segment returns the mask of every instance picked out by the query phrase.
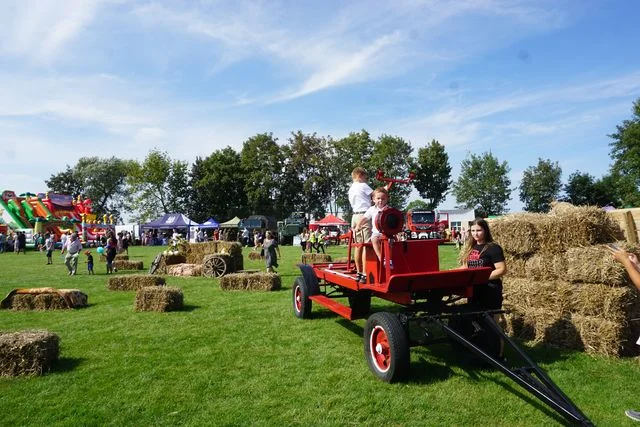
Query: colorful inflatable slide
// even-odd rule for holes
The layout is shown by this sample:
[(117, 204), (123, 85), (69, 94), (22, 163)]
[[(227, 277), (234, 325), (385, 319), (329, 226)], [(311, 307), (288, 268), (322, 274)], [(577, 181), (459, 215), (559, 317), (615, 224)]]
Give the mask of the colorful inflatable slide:
[(3, 191), (0, 200), (0, 209), (3, 221), (12, 229), (32, 229), (36, 232), (52, 232), (58, 239), (63, 232), (78, 232), (85, 241), (92, 240), (98, 240), (109, 229), (113, 229), (113, 218), (108, 219), (105, 214), (103, 221), (97, 220), (96, 216), (92, 211), (92, 204), (90, 199), (82, 200), (79, 195), (76, 201), (73, 196), (49, 193), (41, 193), (37, 195), (30, 193), (24, 193), (17, 197), (13, 191)]

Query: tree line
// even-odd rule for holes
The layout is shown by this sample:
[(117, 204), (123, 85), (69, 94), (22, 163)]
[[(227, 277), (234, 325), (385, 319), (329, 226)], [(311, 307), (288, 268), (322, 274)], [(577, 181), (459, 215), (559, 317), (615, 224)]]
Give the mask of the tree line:
[[(239, 152), (228, 146), (213, 152), (207, 157), (197, 157), (193, 163), (173, 159), (165, 152), (153, 148), (143, 161), (116, 158), (82, 157), (76, 163), (44, 181), (50, 192), (91, 197), (96, 212), (118, 215), (124, 212), (132, 213), (135, 221), (145, 222), (164, 213), (183, 212), (198, 223), (212, 217), (219, 221), (256, 214), (285, 218), (292, 212), (305, 212), (317, 218), (329, 213), (343, 212), (347, 217), (351, 213), (347, 195), (352, 169), (360, 165), (370, 172), (370, 185), (376, 185), (375, 174), (379, 169), (392, 177), (406, 177), (411, 170), (415, 175), (413, 185), (423, 200), (411, 202), (410, 206), (435, 209), (451, 192), (460, 208), (473, 208), (481, 215), (499, 215), (508, 212), (507, 205), (513, 191), (518, 190), (526, 211), (546, 212), (553, 200), (565, 200), (577, 205), (639, 206), (640, 196), (640, 99), (634, 102), (632, 118), (621, 123), (610, 136), (612, 165), (608, 174), (598, 179), (586, 172), (576, 171), (570, 175), (566, 184), (561, 181), (562, 171), (557, 161), (542, 159), (525, 170), (518, 188), (511, 188), (508, 161), (500, 161), (491, 151), (478, 154), (469, 153), (461, 164), (460, 176), (454, 181), (451, 176), (452, 170), (445, 147), (436, 139), (415, 151), (409, 142), (398, 136), (384, 134), (374, 139), (365, 129), (339, 139), (296, 131), (281, 145), (272, 133), (257, 134), (244, 141)], [(405, 209), (411, 190), (410, 186), (397, 186), (391, 194), (390, 205)]]

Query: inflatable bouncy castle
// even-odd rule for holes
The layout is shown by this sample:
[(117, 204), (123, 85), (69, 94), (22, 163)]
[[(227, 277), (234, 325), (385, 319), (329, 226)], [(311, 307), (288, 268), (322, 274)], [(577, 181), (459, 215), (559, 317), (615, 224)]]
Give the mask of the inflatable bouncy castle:
[(77, 232), (84, 242), (99, 240), (107, 231), (115, 227), (113, 217), (104, 216), (100, 219), (93, 213), (91, 199), (83, 199), (79, 196), (75, 200), (73, 196), (51, 193), (23, 193), (18, 196), (12, 191), (3, 191), (0, 200), (0, 212), (3, 222), (12, 229), (33, 229), (35, 233), (53, 233), (58, 241), (63, 232)]

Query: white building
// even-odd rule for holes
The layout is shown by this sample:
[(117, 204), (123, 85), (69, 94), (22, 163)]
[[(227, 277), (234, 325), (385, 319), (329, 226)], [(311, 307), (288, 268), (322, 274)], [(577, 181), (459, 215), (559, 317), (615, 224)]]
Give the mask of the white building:
[(469, 225), (476, 217), (474, 209), (443, 209), (439, 211), (441, 221), (448, 213), (449, 219), (449, 226), (451, 230), (456, 230), (460, 231), (463, 227), (465, 231), (469, 229)]

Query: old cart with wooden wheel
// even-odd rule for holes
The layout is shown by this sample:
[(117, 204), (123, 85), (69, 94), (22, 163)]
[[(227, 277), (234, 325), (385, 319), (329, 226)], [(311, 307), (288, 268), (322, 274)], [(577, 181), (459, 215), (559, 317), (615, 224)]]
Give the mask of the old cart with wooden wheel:
[(231, 273), (235, 271), (234, 265), (230, 255), (221, 253), (219, 254), (214, 254), (206, 255), (203, 259), (203, 264), (202, 275), (206, 277), (220, 277), (226, 274)]
[[(377, 378), (387, 382), (398, 381), (408, 377), (410, 368), (410, 347), (449, 342), (459, 351), (467, 352), (503, 373), (571, 423), (581, 425), (593, 425), (590, 421), (526, 353), (498, 325), (493, 317), (503, 310), (488, 310), (473, 304), (473, 295), (477, 288), (487, 286), (491, 269), (487, 267), (471, 269), (439, 270), (438, 240), (415, 240), (399, 241), (394, 237), (403, 230), (403, 214), (396, 209), (388, 208), (380, 213), (375, 220), (378, 228), (382, 233), (381, 245), (384, 262), (379, 262), (372, 248), (366, 248), (366, 283), (358, 283), (350, 253), (355, 245), (349, 232), (348, 263), (321, 263), (310, 265), (300, 264), (301, 275), (294, 280), (292, 300), (294, 315), (302, 319), (312, 318), (312, 306), (315, 302), (349, 320), (367, 318), (363, 336), (364, 354), (370, 369)], [(398, 309), (391, 312), (370, 313), (372, 296), (398, 304)], [(509, 363), (498, 355), (501, 340), (509, 356)], [(406, 182), (409, 180), (389, 180), (393, 182)]]

